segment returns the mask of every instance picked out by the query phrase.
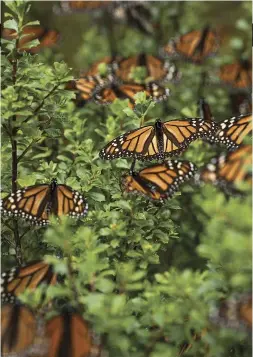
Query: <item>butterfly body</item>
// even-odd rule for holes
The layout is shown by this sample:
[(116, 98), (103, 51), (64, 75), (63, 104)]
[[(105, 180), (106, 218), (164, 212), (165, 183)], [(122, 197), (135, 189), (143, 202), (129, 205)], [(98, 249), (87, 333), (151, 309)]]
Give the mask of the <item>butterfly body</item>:
[(79, 218), (84, 216), (87, 214), (88, 206), (82, 194), (65, 185), (59, 185), (55, 179), (53, 179), (50, 184), (41, 184), (27, 187), (16, 191), (5, 198), (1, 202), (1, 211), (5, 214), (15, 216), (19, 216), (30, 221), (32, 223), (40, 225), (45, 225), (49, 223), (49, 215), (53, 214), (59, 217), (63, 215), (68, 215), (74, 218)]
[(152, 160), (156, 159), (160, 160), (164, 160), (165, 157), (179, 154), (187, 148), (190, 143), (200, 137), (205, 137), (212, 136), (216, 126), (214, 122), (200, 119), (196, 119), (173, 120), (164, 123), (158, 119), (153, 126), (145, 126), (131, 131), (119, 136), (108, 144), (100, 152), (100, 156), (102, 159), (111, 160), (120, 157), (132, 157), (139, 160)]

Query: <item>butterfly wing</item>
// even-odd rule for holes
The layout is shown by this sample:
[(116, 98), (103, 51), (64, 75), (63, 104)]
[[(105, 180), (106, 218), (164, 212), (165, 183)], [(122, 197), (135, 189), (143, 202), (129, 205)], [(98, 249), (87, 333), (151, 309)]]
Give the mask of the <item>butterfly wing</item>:
[(79, 92), (77, 96), (77, 104), (83, 104), (88, 101), (92, 99), (93, 99), (95, 93), (98, 89), (99, 88), (105, 86), (108, 82), (108, 78), (103, 78), (99, 75), (94, 75), (96, 76), (88, 76), (81, 78), (75, 82), (75, 87)]
[[(67, 1), (63, 0), (65, 1), (61, 1), (61, 12), (70, 14), (76, 12), (82, 12), (99, 10), (100, 9), (111, 4), (113, 2), (108, 0), (100, 1)], [(59, 11), (57, 8), (56, 13), (59, 13)]]
[(3, 356), (18, 355), (23, 356), (24, 354), (34, 342), (37, 329), (37, 322), (33, 313), (27, 308), (25, 306), (12, 304), (8, 304), (1, 307), (1, 355)]
[(224, 144), (229, 149), (233, 150), (237, 148), (242, 142), (246, 135), (252, 131), (252, 113), (247, 115), (243, 115), (226, 120), (219, 124), (219, 128), (216, 133), (214, 141), (217, 143)]
[(62, 313), (64, 314), (54, 317), (48, 321), (46, 327), (46, 334), (49, 340), (49, 352), (48, 357), (52, 357), (57, 356), (62, 354), (58, 352), (64, 351), (64, 355), (68, 352), (66, 355), (73, 357), (87, 357), (91, 355), (95, 357), (100, 355), (100, 351), (98, 346), (93, 345), (92, 337), (89, 328), (87, 324), (79, 314), (75, 313)]
[(133, 130), (126, 133), (120, 136), (113, 140), (103, 148), (100, 152), (100, 157), (103, 159), (110, 160), (121, 157), (132, 157), (143, 160), (148, 160), (158, 156), (159, 155), (157, 139), (156, 139), (154, 127), (152, 126), (146, 126), (139, 129)]
[[(19, 41), (18, 47), (20, 51), (25, 51), (31, 53), (35, 53), (39, 52), (42, 48), (47, 47), (51, 47), (57, 43), (60, 37), (59, 32), (55, 30), (50, 30), (38, 25), (33, 25), (35, 26), (26, 26), (23, 30), (22, 35), (23, 37)], [(14, 39), (17, 37), (17, 33), (13, 30), (9, 29), (4, 29), (2, 34), (3, 38), (10, 39), (8, 40)], [(40, 43), (38, 46), (30, 48), (25, 46), (34, 39), (39, 39)]]
[(146, 196), (154, 200), (158, 200), (162, 201), (167, 198), (171, 197), (178, 189), (179, 185), (187, 180), (192, 176), (196, 169), (194, 165), (190, 162), (186, 161), (169, 161), (162, 164), (154, 165), (146, 168), (137, 173), (130, 175), (126, 176), (123, 180), (123, 184), (126, 192), (131, 192), (141, 194)]
[(55, 285), (57, 281), (57, 275), (53, 271), (53, 266), (41, 261), (38, 262), (33, 262), (23, 267), (14, 268), (6, 272), (3, 272), (1, 276), (1, 294), (2, 302), (14, 302), (18, 296), (22, 293), (28, 288), (32, 290), (36, 289), (39, 285), (43, 284), (50, 285)]
[(185, 119), (183, 120), (174, 120), (166, 122), (162, 124), (163, 128), (163, 141), (164, 145), (163, 149), (165, 156), (169, 156), (179, 154), (187, 148), (190, 143), (198, 138), (208, 137), (213, 135), (216, 125), (213, 121), (201, 119)]
[(19, 216), (28, 220), (33, 223), (38, 224), (44, 225), (48, 223), (48, 218), (47, 205), (50, 193), (50, 185), (43, 184), (31, 186), (18, 190), (4, 198), (1, 202), (1, 210), (3, 214), (15, 216)]
[(77, 191), (73, 190), (71, 187), (64, 185), (57, 185), (57, 192), (56, 199), (52, 205), (52, 213), (59, 217), (63, 215), (68, 215), (73, 218), (80, 218), (86, 216), (88, 211), (88, 205), (83, 195)]
[(252, 84), (252, 64), (247, 62), (243, 63), (245, 62), (237, 62), (232, 64), (228, 64), (224, 65), (220, 68), (219, 75), (220, 80), (226, 84), (239, 89), (247, 88), (251, 88)]

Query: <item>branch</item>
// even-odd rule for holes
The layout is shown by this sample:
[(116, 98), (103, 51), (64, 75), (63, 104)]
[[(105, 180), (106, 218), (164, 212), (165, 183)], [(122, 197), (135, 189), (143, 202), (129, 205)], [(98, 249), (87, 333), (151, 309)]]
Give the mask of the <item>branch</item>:
[(34, 115), (38, 113), (39, 111), (43, 106), (46, 99), (59, 87), (61, 83), (59, 83), (53, 87), (51, 91), (49, 91), (47, 95), (44, 97), (42, 101), (37, 107), (34, 111), (32, 115), (28, 116), (22, 123), (27, 123), (30, 119), (34, 117)]

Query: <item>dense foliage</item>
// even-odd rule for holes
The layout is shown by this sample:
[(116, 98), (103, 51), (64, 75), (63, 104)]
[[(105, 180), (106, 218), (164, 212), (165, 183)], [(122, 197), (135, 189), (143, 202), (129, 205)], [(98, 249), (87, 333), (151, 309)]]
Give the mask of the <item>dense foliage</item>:
[[(169, 84), (172, 94), (166, 103), (154, 104), (141, 93), (136, 96), (137, 112), (130, 110), (126, 101), (116, 101), (107, 107), (91, 103), (77, 109), (73, 100), (76, 94), (65, 89), (66, 83), (77, 75), (79, 69), (86, 69), (93, 61), (110, 54), (108, 36), (103, 19), (103, 10), (98, 10), (96, 25), (92, 14), (83, 13), (59, 17), (52, 15), (49, 22), (55, 20), (55, 26), (62, 27), (62, 41), (55, 50), (48, 49), (37, 55), (17, 51), (17, 40), (3, 40), (2, 70), (2, 197), (19, 187), (48, 182), (53, 178), (83, 192), (89, 204), (89, 216), (79, 221), (62, 218), (60, 223), (54, 220), (48, 228), (31, 226), (19, 219), (2, 218), (2, 270), (42, 258), (53, 264), (56, 271), (67, 275), (64, 284), (48, 288), (45, 304), (54, 297), (63, 298), (74, 307), (82, 306), (84, 318), (89, 321), (95, 332), (101, 336), (104, 350), (112, 357), (126, 356), (175, 357), (184, 341), (192, 341), (192, 347), (185, 354), (190, 356), (229, 357), (248, 357), (251, 350), (250, 341), (247, 331), (216, 326), (210, 319), (211, 310), (223, 299), (227, 299), (237, 293), (248, 292), (251, 288), (251, 205), (250, 194), (242, 198), (227, 198), (212, 186), (196, 187), (193, 182), (183, 186), (182, 190), (164, 204), (156, 204), (141, 197), (124, 193), (120, 183), (122, 175), (128, 171), (131, 163), (122, 158), (111, 162), (99, 160), (98, 152), (107, 142), (123, 132), (138, 127), (141, 122), (154, 123), (154, 118), (161, 117), (163, 121), (184, 116), (196, 117), (199, 95), (205, 96), (211, 107), (217, 121), (231, 117), (232, 112), (229, 100), (229, 89), (219, 86), (213, 72), (223, 63), (235, 60), (240, 52), (249, 56), (250, 2), (233, 2), (231, 9), (234, 18), (232, 30), (224, 19), (224, 27), (219, 21), (220, 9), (227, 7), (227, 2), (210, 3), (192, 2), (163, 2), (149, 3), (153, 22), (158, 25), (153, 36), (119, 23), (114, 24), (114, 34), (117, 51), (125, 56), (144, 51), (157, 54), (160, 46), (177, 34), (205, 25), (209, 21), (215, 26), (220, 26), (225, 39), (218, 56), (207, 61), (201, 67), (181, 61), (176, 62), (183, 76), (178, 84)], [(31, 15), (38, 16), (42, 3), (32, 3), (31, 12), (27, 1), (6, 2), (4, 27), (16, 30), (20, 34), (23, 26), (28, 23)], [(215, 148), (199, 140), (192, 144), (184, 157), (201, 167), (215, 152)], [(22, 299), (36, 309), (41, 299), (41, 288), (34, 293), (26, 293)], [(201, 86), (201, 74), (204, 70), (212, 75), (205, 87)], [(193, 342), (193, 329), (197, 334), (204, 330), (201, 339)], [(53, 5), (49, 3), (45, 6), (44, 21)], [(69, 269), (69, 261), (78, 274), (74, 275)], [(66, 59), (74, 69), (64, 61), (64, 53)], [(204, 18), (209, 10), (209, 19)]]

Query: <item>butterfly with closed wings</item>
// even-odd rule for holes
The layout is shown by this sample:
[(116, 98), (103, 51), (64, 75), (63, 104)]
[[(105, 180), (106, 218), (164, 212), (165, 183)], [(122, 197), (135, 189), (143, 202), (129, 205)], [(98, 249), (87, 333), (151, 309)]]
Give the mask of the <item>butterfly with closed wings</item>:
[(145, 126), (128, 132), (119, 136), (106, 145), (100, 152), (100, 157), (103, 159), (110, 160), (121, 157), (132, 157), (139, 160), (155, 160), (153, 159), (163, 160), (168, 156), (178, 155), (186, 149), (190, 143), (198, 138), (213, 136), (217, 124), (210, 120), (196, 119), (189, 118), (191, 119), (173, 120), (162, 123), (164, 122), (158, 119), (154, 125)]
[(41, 225), (47, 225), (49, 222), (49, 215), (53, 214), (59, 218), (63, 215), (67, 215), (73, 218), (80, 218), (85, 216), (88, 211), (88, 205), (82, 194), (68, 186), (61, 184), (57, 184), (56, 179), (53, 179), (50, 184), (42, 184), (26, 187), (10, 194), (1, 201), (1, 210), (3, 214), (17, 217), (18, 216), (25, 219), (34, 224)]
[(166, 199), (172, 197), (175, 192), (179, 189), (179, 185), (190, 179), (193, 175), (193, 173), (197, 170), (194, 164), (188, 161), (183, 161), (171, 160), (161, 164), (153, 165), (136, 172), (131, 169), (130, 174), (124, 177), (123, 178), (122, 182), (124, 190), (129, 193), (135, 193), (143, 195), (156, 201), (160, 201), (162, 202)]

